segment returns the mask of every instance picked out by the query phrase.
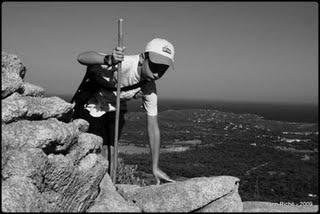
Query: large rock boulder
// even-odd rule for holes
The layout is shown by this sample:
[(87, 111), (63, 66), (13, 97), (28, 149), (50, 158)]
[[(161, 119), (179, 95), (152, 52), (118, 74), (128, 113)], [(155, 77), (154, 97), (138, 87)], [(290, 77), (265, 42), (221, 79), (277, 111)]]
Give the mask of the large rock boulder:
[(4, 98), (17, 91), (21, 88), (22, 88), (24, 75), (25, 77), (26, 68), (22, 63), (18, 56), (11, 54), (6, 54), (8, 53), (2, 51), (2, 62), (1, 60), (2, 67), (1, 80), (2, 94), (2, 98)]
[(88, 122), (81, 119), (70, 121), (70, 115), (72, 114), (74, 105), (66, 102), (58, 97), (44, 97), (44, 88), (23, 81), (26, 70), (20, 59), (16, 56), (2, 52), (2, 131), (1, 135), (2, 161), (1, 165), (2, 173), (2, 211), (7, 212), (84, 212), (93, 204), (100, 191), (99, 186), (102, 179), (107, 172), (108, 162), (101, 154), (102, 138), (86, 132), (89, 126)]
[(5, 161), (2, 161), (3, 166), (2, 173), (2, 180), (6, 180), (13, 176), (20, 177), (26, 177), (32, 180), (33, 184), (37, 186), (41, 192), (44, 187), (43, 178), (47, 172), (48, 166), (49, 168), (49, 163), (47, 155), (40, 149), (36, 148), (27, 148), (22, 150), (18, 149), (9, 150), (4, 152), (5, 156), (6, 156)]
[(129, 201), (126, 201), (117, 191), (111, 180), (110, 176), (106, 173), (105, 176), (100, 184), (100, 190), (101, 190), (92, 207), (91, 207), (86, 211), (89, 212), (141, 212), (141, 209), (133, 203)]
[(23, 96), (17, 93), (15, 93), (5, 99), (3, 99), (1, 104), (2, 108), (2, 123), (8, 123), (23, 119), (32, 120), (39, 120), (51, 118), (56, 118), (60, 120), (68, 119), (73, 110), (74, 104), (67, 103), (62, 99), (58, 97), (53, 97), (45, 98), (39, 97)]
[[(52, 152), (58, 152), (66, 149), (76, 142), (80, 133), (80, 127), (78, 121), (66, 123), (59, 121), (55, 118), (50, 118), (52, 119), (36, 121), (23, 120), (4, 125), (2, 123), (2, 145), (13, 149), (29, 147), (34, 147), (44, 149), (47, 153)], [(88, 122), (84, 120), (80, 119), (84, 124), (88, 126)]]
[(212, 201), (212, 202), (196, 211), (197, 212), (210, 212), (208, 213), (217, 212), (239, 212), (243, 211), (243, 206), (241, 198), (238, 192), (238, 187), (236, 187), (229, 193), (221, 197), (216, 200)]
[[(161, 185), (155, 185), (138, 188), (134, 187), (128, 188), (124, 186), (118, 186), (119, 192), (125, 199), (134, 203), (141, 208), (143, 212), (189, 212), (193, 211), (206, 212), (213, 212), (226, 211), (230, 210), (240, 212), (242, 211), (242, 205), (241, 200), (237, 193), (239, 180), (238, 178), (230, 176), (218, 176), (216, 177), (201, 177), (189, 179), (185, 181), (180, 181), (172, 183), (168, 183)], [(225, 206), (232, 206), (226, 210)]]
[(45, 187), (43, 191), (47, 193), (46, 198), (50, 198), (51, 204), (51, 212), (83, 212), (87, 210), (94, 201), (99, 192), (99, 184), (107, 170), (108, 162), (100, 155), (90, 153), (81, 160), (78, 165), (74, 165), (73, 161), (70, 157), (62, 155), (49, 155), (49, 166), (44, 178)]
[(46, 202), (42, 195), (39, 191), (37, 187), (34, 185), (33, 180), (27, 177), (16, 176), (12, 176), (6, 180), (2, 180), (1, 196), (2, 211), (5, 212), (43, 212), (46, 208)]
[(25, 96), (42, 97), (43, 97), (45, 92), (44, 88), (35, 85), (27, 82), (24, 82), (20, 90), (21, 90), (20, 93)]

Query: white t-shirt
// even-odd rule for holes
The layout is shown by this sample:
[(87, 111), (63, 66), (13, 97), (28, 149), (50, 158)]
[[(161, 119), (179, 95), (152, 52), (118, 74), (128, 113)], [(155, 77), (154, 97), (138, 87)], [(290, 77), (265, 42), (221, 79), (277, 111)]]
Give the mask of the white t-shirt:
[[(156, 86), (155, 81), (151, 81), (140, 87), (127, 91), (120, 92), (121, 110), (127, 108), (125, 102), (133, 98), (142, 98), (142, 108), (146, 111), (147, 115), (154, 116), (158, 115), (157, 106), (157, 97)], [(116, 99), (117, 91), (110, 91), (102, 88), (96, 92), (92, 98), (91, 97), (85, 107), (89, 111), (91, 116), (95, 117), (99, 117), (107, 112), (116, 110)], [(138, 72), (139, 55), (125, 55), (122, 62), (121, 79), (121, 83), (120, 87), (130, 86), (138, 83), (142, 79)], [(117, 87), (117, 68), (104, 65), (96, 65), (88, 68), (89, 69), (95, 69), (95, 78), (102, 78), (108, 87)]]

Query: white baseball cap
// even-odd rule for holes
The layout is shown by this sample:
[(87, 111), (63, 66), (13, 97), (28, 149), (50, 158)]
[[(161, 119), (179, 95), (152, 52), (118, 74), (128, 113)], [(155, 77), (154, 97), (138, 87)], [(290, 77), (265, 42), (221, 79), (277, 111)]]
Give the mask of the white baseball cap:
[(174, 65), (173, 67), (174, 60), (174, 56), (175, 52), (174, 47), (171, 43), (164, 39), (159, 38), (155, 38), (152, 40), (146, 45), (145, 52), (149, 52), (149, 56), (150, 60), (154, 63), (160, 64), (164, 64), (169, 65), (174, 71)]

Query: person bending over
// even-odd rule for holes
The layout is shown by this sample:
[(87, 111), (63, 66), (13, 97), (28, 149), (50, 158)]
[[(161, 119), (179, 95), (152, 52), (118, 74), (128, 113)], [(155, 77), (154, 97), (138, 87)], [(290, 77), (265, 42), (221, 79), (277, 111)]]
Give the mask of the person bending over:
[(79, 54), (77, 59), (80, 64), (87, 66), (87, 71), (78, 89), (70, 102), (75, 103), (73, 119), (81, 118), (86, 120), (90, 123), (88, 132), (103, 137), (103, 144), (102, 155), (109, 160), (109, 166), (108, 173), (111, 174), (113, 156), (115, 121), (116, 102), (117, 90), (117, 63), (122, 62), (121, 76), (121, 80), (119, 128), (119, 139), (125, 122), (124, 116), (127, 111), (127, 102), (128, 100), (141, 98), (143, 107), (147, 115), (147, 130), (152, 158), (152, 171), (158, 186), (161, 178), (167, 181), (174, 182), (168, 175), (161, 170), (158, 165), (159, 160), (160, 140), (160, 132), (158, 124), (158, 100), (156, 86), (156, 80), (160, 79), (168, 70), (173, 70), (173, 66), (175, 50), (173, 45), (165, 39), (155, 38), (146, 45), (144, 52), (136, 55), (124, 55), (124, 48), (116, 47), (111, 54), (107, 54), (93, 51), (89, 51)]

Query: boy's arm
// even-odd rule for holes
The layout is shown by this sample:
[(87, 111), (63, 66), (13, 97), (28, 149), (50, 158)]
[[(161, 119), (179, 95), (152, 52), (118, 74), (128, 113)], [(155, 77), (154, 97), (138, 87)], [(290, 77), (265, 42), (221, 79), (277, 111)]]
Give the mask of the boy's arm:
[[(114, 87), (114, 85), (110, 82), (111, 76), (109, 78), (108, 74), (104, 72), (100, 66), (101, 65), (113, 66), (115, 65), (124, 59), (124, 48), (120, 48), (118, 47), (113, 50), (113, 51), (112, 55), (108, 55), (94, 51), (87, 51), (82, 53), (78, 55), (77, 59), (80, 64), (88, 66), (89, 76), (91, 76), (93, 81), (97, 83), (100, 87), (108, 89), (110, 89), (110, 87)], [(114, 67), (109, 71), (111, 71), (117, 68), (115, 67)], [(106, 80), (104, 77), (108, 77)]]
[(172, 182), (174, 182), (174, 180), (170, 179), (163, 171), (159, 169), (158, 163), (159, 163), (160, 143), (160, 131), (159, 129), (157, 116), (158, 115), (154, 116), (147, 115), (147, 130), (149, 139), (150, 147), (152, 158), (152, 170), (155, 177), (158, 185), (160, 184), (160, 178)]
[(100, 53), (93, 51), (86, 51), (88, 52), (84, 52), (80, 54), (79, 54), (77, 59), (80, 64), (88, 66), (90, 65), (94, 65), (96, 64), (100, 65), (105, 64), (105, 60), (104, 60), (106, 55), (104, 55)]
[(124, 52), (125, 48), (116, 47), (113, 51), (111, 55), (107, 55), (93, 51), (87, 51), (82, 53), (78, 55), (77, 59), (80, 64), (88, 66), (91, 65), (97, 65), (95, 64), (101, 65), (103, 64), (108, 65), (110, 66), (115, 65), (124, 60)]

